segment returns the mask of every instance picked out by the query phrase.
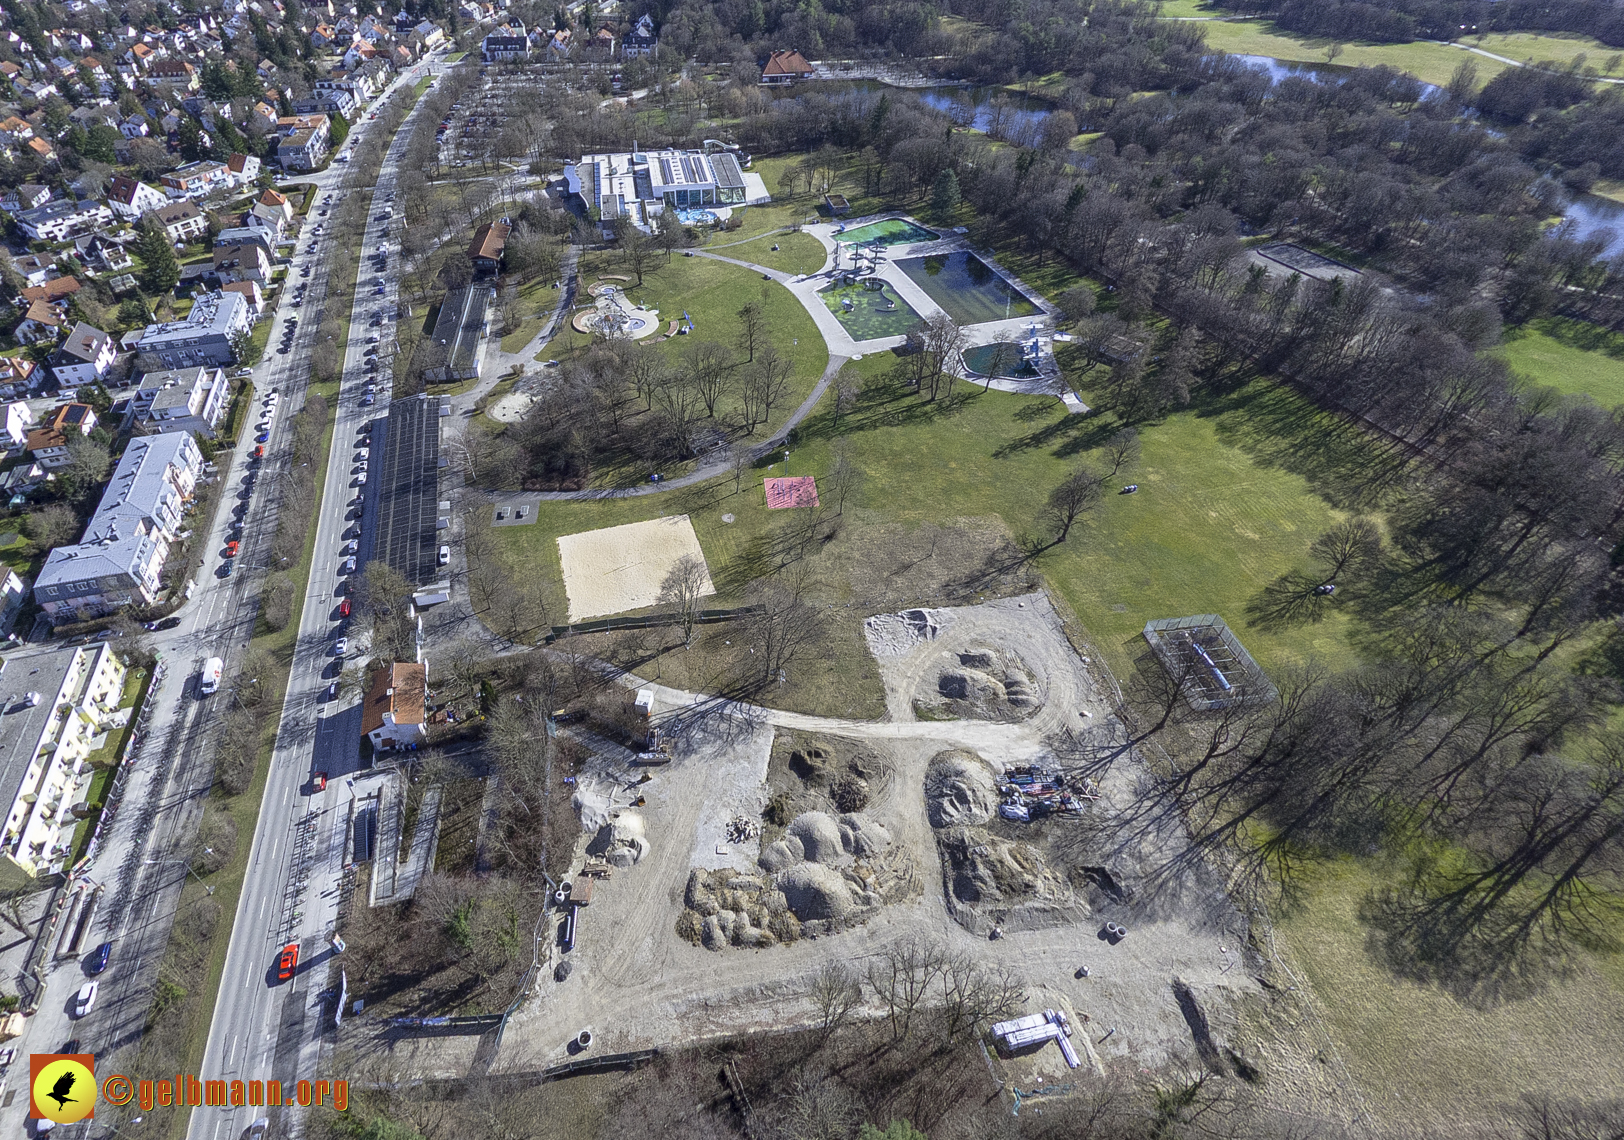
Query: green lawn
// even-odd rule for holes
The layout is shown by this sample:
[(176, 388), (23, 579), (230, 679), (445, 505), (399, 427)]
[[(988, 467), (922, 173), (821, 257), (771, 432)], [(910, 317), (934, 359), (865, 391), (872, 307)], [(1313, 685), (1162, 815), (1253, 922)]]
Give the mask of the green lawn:
[[(1487, 82), (1509, 66), (1484, 56), (1467, 52), (1456, 46), (1418, 41), (1402, 44), (1352, 42), (1343, 44), (1343, 52), (1334, 60), (1337, 66), (1353, 67), (1386, 64), (1432, 84), (1445, 85), (1462, 61), (1470, 59), (1477, 67), (1479, 83)], [(1203, 22), (1208, 45), (1228, 53), (1270, 56), (1281, 61), (1326, 64), (1326, 50), (1333, 40), (1299, 36), (1277, 31), (1270, 20)], [(1507, 36), (1487, 36), (1480, 46), (1476, 40), (1462, 41), (1517, 61), (1553, 60), (1563, 64), (1583, 51), (1593, 65), (1600, 66), (1613, 51), (1598, 41), (1572, 37), (1553, 37), (1521, 33)]]
[[(822, 269), (828, 257), (821, 243), (809, 234), (797, 233), (774, 233), (736, 244), (729, 244), (738, 240), (732, 235), (721, 235), (705, 248), (721, 255), (748, 261), (790, 274), (812, 274)], [(773, 250), (774, 245), (780, 246), (777, 251)]]
[(1370, 1108), (1389, 1121), (1401, 1119), (1424, 1135), (1460, 1134), (1464, 1119), (1479, 1119), (1486, 1107), (1513, 1103), (1524, 1095), (1564, 1100), (1578, 1089), (1619, 1088), (1624, 1082), (1624, 1022), (1615, 1015), (1624, 996), (1624, 956), (1579, 952), (1569, 969), (1548, 971), (1533, 992), (1500, 1002), (1459, 1001), (1441, 988), (1398, 977), (1382, 960), (1360, 913), (1367, 897), (1403, 878), (1404, 870), (1377, 859), (1320, 864), (1307, 874), (1302, 902), (1277, 917), (1291, 959), (1319, 996), (1320, 1011), (1355, 1079), (1371, 1098)]
[[(1112, 483), (1138, 482), (1138, 495), (1111, 495), (1075, 529), (1068, 544), (1040, 555), (1035, 566), (1073, 609), (1120, 677), (1140, 649), (1140, 630), (1152, 618), (1211, 612), (1226, 616), (1264, 668), (1347, 657), (1346, 622), (1338, 616), (1295, 630), (1266, 632), (1245, 625), (1245, 605), (1270, 579), (1305, 562), (1308, 543), (1340, 517), (1313, 486), (1329, 489), (1326, 467), (1346, 449), (1334, 426), (1284, 390), (1261, 383), (1203, 409), (1184, 412), (1143, 430), (1143, 460)], [(972, 574), (978, 563), (939, 557), (932, 565), (899, 573), (893, 558), (921, 528), (967, 527), (990, 535), (1044, 537), (1039, 518), (1048, 491), (1079, 463), (1100, 465), (1088, 452), (1115, 428), (1108, 417), (1063, 417), (1055, 400), (976, 392), (957, 410), (932, 407), (900, 393), (879, 390), (842, 425), (850, 455), (866, 480), (847, 507), (843, 533), (810, 561), (816, 597), (834, 604), (889, 604), (934, 593)], [(724, 602), (735, 601), (760, 566), (760, 542), (784, 514), (765, 510), (759, 479), (780, 469), (753, 472), (737, 496), (728, 477), (706, 487), (632, 500), (544, 503), (535, 524), (496, 531), (513, 562), (543, 574), (554, 614), (566, 610), (555, 539), (561, 535), (676, 513), (690, 513)], [(788, 473), (822, 475), (832, 458), (826, 405), (807, 427), (811, 440), (792, 450)], [(889, 353), (862, 361), (871, 377), (890, 365)], [(874, 608), (842, 618), (854, 623)]]
[(38, 556), (33, 544), (12, 529), (0, 535), (0, 565), (4, 565), (22, 576), (31, 578)]
[(1587, 394), (1607, 408), (1624, 404), (1624, 336), (1584, 322), (1557, 317), (1539, 319), (1519, 328), (1507, 329), (1499, 353), (1516, 372), (1539, 384), (1547, 385), (1569, 394)]

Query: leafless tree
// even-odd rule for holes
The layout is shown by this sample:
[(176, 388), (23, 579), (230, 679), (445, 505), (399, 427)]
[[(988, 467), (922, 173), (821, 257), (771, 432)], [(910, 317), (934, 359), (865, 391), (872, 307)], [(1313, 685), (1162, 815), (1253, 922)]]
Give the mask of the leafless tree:
[(700, 601), (710, 583), (708, 570), (702, 557), (690, 554), (680, 557), (663, 579), (658, 600), (660, 604), (671, 606), (679, 616), (684, 636), (684, 647), (690, 647), (699, 614)]
[(734, 448), (730, 454), (729, 465), (729, 473), (732, 477), (734, 484), (734, 495), (741, 493), (744, 476), (751, 470), (754, 461), (751, 451), (747, 448), (740, 446)]
[(751, 599), (762, 608), (747, 621), (746, 629), (754, 653), (750, 655), (753, 675), (744, 677), (745, 684), (758, 684), (773, 681), (804, 651), (822, 636), (823, 622), (819, 612), (807, 604), (794, 586), (771, 581), (761, 581), (751, 590)]
[(627, 219), (619, 228), (618, 235), (622, 262), (636, 275), (636, 285), (641, 287), (646, 272), (652, 267), (654, 257), (658, 252), (650, 236)]
[(670, 370), (666, 355), (649, 344), (639, 342), (627, 342), (614, 348), (626, 376), (639, 396), (644, 399), (646, 410), (653, 410), (655, 397), (664, 378)]
[(728, 385), (732, 363), (731, 356), (725, 346), (710, 340), (693, 340), (684, 349), (682, 357), (687, 375), (699, 394), (708, 416), (714, 418), (718, 404)]
[(832, 465), (825, 479), (825, 489), (827, 497), (834, 507), (837, 515), (843, 516), (844, 504), (848, 497), (860, 487), (864, 474), (851, 459), (844, 446), (836, 448)]
[(692, 450), (694, 425), (700, 418), (699, 412), (703, 402), (703, 395), (692, 373), (684, 369), (664, 373), (656, 392), (656, 405), (664, 417), (667, 425), (685, 452)]
[(1112, 435), (1101, 448), (1104, 458), (1111, 463), (1111, 469), (1106, 478), (1114, 478), (1123, 467), (1130, 465), (1139, 459), (1141, 450), (1140, 440), (1137, 431), (1131, 427), (1124, 427)]
[(1016, 973), (1008, 964), (993, 968), (984, 967), (968, 956), (955, 954), (947, 957), (942, 967), (943, 1015), (948, 1036), (954, 1038), (963, 1035), (973, 1036), (980, 1022), (997, 1020), (1010, 1016), (1021, 1006), (1026, 996)]
[(1380, 560), (1382, 552), (1382, 539), (1380, 531), (1373, 521), (1364, 517), (1356, 517), (1340, 522), (1314, 540), (1310, 547), (1310, 554), (1326, 567), (1325, 581), (1334, 581), (1346, 572), (1355, 574), (1373, 568)]
[(755, 427), (770, 421), (773, 408), (780, 404), (788, 393), (794, 366), (791, 360), (779, 356), (771, 344), (766, 344), (761, 350), (758, 358), (744, 372), (740, 387), (741, 402), (743, 406), (747, 432), (753, 434)]
[(934, 401), (941, 395), (950, 395), (952, 380), (951, 370), (957, 365), (957, 358), (966, 344), (966, 335), (957, 323), (945, 313), (938, 313), (924, 322), (920, 332), (923, 344), (923, 386), (928, 392), (929, 399)]
[(939, 946), (911, 938), (892, 946), (871, 960), (865, 975), (870, 990), (885, 1007), (894, 1041), (909, 1037), (913, 1018), (922, 1008), (936, 980), (943, 974), (947, 956)]
[(844, 963), (832, 962), (826, 964), (814, 978), (811, 997), (818, 1012), (818, 1027), (820, 1044), (824, 1043), (849, 1020), (862, 1004), (862, 992), (858, 977)]
[(779, 1107), (776, 1133), (785, 1140), (849, 1140), (861, 1118), (861, 1110), (855, 1095), (834, 1077), (804, 1073), (796, 1077)]
[(1067, 541), (1070, 529), (1081, 516), (1098, 504), (1102, 496), (1102, 484), (1099, 478), (1084, 468), (1075, 471), (1051, 492), (1044, 513), (1057, 533), (1051, 545), (1059, 545)]
[(833, 412), (834, 428), (838, 431), (841, 418), (855, 408), (861, 396), (863, 388), (861, 374), (848, 363), (841, 366), (832, 383), (834, 393)]
[(747, 354), (747, 360), (753, 362), (758, 350), (768, 343), (765, 312), (758, 302), (750, 301), (736, 312), (740, 322), (737, 344), (738, 349)]

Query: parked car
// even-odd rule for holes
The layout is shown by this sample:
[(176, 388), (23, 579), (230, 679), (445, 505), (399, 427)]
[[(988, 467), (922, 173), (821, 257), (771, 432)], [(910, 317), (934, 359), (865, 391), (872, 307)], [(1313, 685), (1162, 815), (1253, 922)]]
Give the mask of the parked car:
[(327, 773), (323, 771), (319, 771), (314, 773), (312, 782), (315, 792), (324, 792), (327, 785)]
[(283, 949), (279, 958), (277, 971), (277, 978), (281, 981), (289, 980), (293, 975), (296, 969), (299, 957), (299, 947), (297, 942), (287, 944)]
[(239, 551), (240, 543), (236, 540), (231, 540), (226, 543), (224, 555), (228, 559), (236, 557)]
[(348, 617), (351, 613), (351, 602), (347, 597), (340, 602), (339, 612), (341, 617)]
[(334, 657), (343, 657), (347, 649), (347, 637), (339, 637), (334, 645), (333, 652)]
[(443, 566), (447, 565), (450, 560), (450, 547), (447, 545), (440, 545), (438, 552), (438, 565)]

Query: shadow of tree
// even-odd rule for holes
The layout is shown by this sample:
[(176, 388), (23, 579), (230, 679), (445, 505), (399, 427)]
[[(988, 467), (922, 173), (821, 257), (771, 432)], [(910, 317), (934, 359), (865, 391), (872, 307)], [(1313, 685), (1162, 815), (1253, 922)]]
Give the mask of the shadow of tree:
[(1337, 600), (1335, 596), (1317, 593), (1324, 581), (1322, 577), (1295, 570), (1278, 576), (1247, 602), (1245, 610), (1248, 624), (1265, 630), (1278, 631), (1300, 625), (1320, 622), (1332, 612)]

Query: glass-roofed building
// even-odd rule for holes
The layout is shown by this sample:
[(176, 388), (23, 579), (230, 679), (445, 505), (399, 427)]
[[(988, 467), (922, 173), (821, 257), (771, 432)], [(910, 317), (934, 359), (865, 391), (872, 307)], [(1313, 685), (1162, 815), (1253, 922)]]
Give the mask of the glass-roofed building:
[(579, 195), (587, 207), (598, 211), (597, 217), (606, 224), (625, 216), (641, 227), (649, 228), (652, 217), (667, 206), (681, 210), (739, 206), (770, 200), (761, 176), (745, 171), (738, 155), (725, 151), (711, 152), (668, 149), (584, 155), (575, 165), (566, 167), (565, 176), (569, 191)]

